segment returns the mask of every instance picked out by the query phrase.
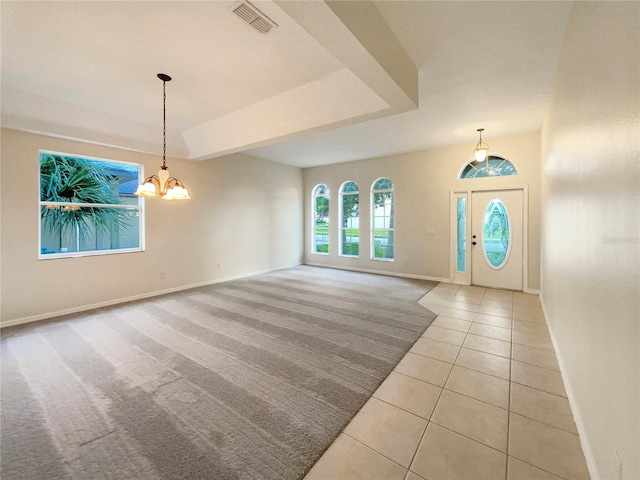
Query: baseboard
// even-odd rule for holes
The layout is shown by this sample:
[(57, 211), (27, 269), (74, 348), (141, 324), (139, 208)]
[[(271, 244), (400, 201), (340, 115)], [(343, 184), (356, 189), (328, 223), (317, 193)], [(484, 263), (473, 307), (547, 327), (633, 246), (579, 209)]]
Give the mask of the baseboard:
[(347, 267), (323, 264), (303, 262), (304, 265), (319, 267), (330, 268), (363, 273), (370, 273), (374, 274), (398, 277), (440, 282), (449, 282), (448, 278), (433, 277), (413, 274), (392, 272), (358, 268)]
[(540, 290), (538, 289), (525, 288), (523, 291), (524, 293), (533, 294), (540, 296)]
[(569, 379), (565, 373), (566, 371), (564, 364), (562, 353), (557, 342), (551, 323), (549, 321), (549, 316), (542, 295), (539, 295), (540, 301), (545, 319), (558, 362), (562, 379), (564, 384), (570, 406), (578, 432), (581, 446), (584, 454), (589, 474), (592, 480), (598, 480), (601, 478), (598, 472), (594, 456), (590, 445), (585, 427)]
[(80, 306), (31, 316), (14, 319), (0, 323), (0, 329), (58, 317), (62, 316), (96, 309), (128, 302), (164, 295), (190, 289), (252, 276), (293, 267), (300, 265), (300, 262), (271, 269), (266, 269), (233, 276), (224, 277), (196, 283), (131, 296), (90, 304)]

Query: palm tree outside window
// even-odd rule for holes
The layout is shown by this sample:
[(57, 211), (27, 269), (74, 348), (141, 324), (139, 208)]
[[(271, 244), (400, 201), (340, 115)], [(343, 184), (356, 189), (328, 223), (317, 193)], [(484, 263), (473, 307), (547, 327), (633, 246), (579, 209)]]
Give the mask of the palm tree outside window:
[(142, 222), (139, 197), (133, 195), (141, 174), (139, 165), (42, 151), (40, 155), (40, 258), (50, 258), (142, 250), (141, 233)]

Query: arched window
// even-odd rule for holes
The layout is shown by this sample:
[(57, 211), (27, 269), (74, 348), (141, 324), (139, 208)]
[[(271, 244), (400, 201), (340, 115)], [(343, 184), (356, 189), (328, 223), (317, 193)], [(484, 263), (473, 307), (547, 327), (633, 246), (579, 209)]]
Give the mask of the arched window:
[(460, 179), (475, 178), (498, 176), (503, 176), (516, 175), (517, 173), (514, 165), (506, 158), (494, 155), (490, 155), (487, 160), (480, 162), (473, 160), (468, 163), (462, 170), (459, 176)]
[(313, 189), (312, 198), (313, 210), (312, 245), (312, 252), (319, 254), (328, 254), (329, 248), (329, 190), (326, 185), (320, 184)]
[(351, 256), (355, 257), (359, 256), (359, 195), (357, 182), (347, 181), (341, 186), (340, 193), (340, 255), (345, 256)]
[(383, 260), (394, 260), (394, 187), (392, 181), (387, 178), (380, 178), (373, 183), (371, 191), (371, 220), (372, 231), (371, 240), (371, 255), (372, 259)]

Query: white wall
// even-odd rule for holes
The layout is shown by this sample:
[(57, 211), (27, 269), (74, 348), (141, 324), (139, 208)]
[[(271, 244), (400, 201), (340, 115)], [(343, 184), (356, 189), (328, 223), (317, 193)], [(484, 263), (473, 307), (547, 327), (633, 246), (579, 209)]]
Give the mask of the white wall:
[[(639, 242), (640, 140), (640, 56), (638, 34), (640, 30), (640, 2), (577, 2), (574, 7), (559, 65), (552, 105), (543, 130), (543, 195), (541, 271), (542, 281), (541, 296), (552, 332), (555, 338), (566, 384), (574, 407), (592, 477), (607, 479), (640, 479), (640, 367), (640, 274)], [(622, 462), (622, 474), (614, 452), (619, 452)]]
[[(490, 146), (490, 153), (508, 157), (516, 167), (519, 175), (514, 176), (458, 180), (460, 169), (473, 157), (474, 141), (457, 146), (305, 169), (304, 176), (305, 233), (304, 258), (305, 263), (419, 276), (428, 278), (448, 280), (450, 276), (450, 190), (496, 187), (527, 186), (529, 195), (528, 288), (539, 289), (540, 163), (540, 135), (536, 133), (493, 139), (488, 131), (485, 137)], [(395, 226), (395, 262), (371, 260), (369, 247), (370, 189), (374, 181), (381, 177), (388, 177), (395, 183)], [(340, 186), (347, 180), (358, 182), (360, 192), (360, 257), (356, 259), (338, 256), (338, 194)], [(326, 183), (330, 190), (330, 255), (312, 254), (312, 209), (311, 192), (318, 183)], [(433, 235), (428, 234), (428, 229), (433, 229)]]
[[(38, 150), (42, 149), (144, 164), (146, 175), (157, 172), (161, 164), (160, 157), (4, 129), (2, 133), (1, 240), (1, 316), (2, 326), (157, 292), (247, 275), (300, 263), (302, 258), (302, 169), (238, 154), (199, 163), (168, 159), (169, 170), (189, 187), (192, 197), (190, 201), (170, 202), (154, 199), (146, 199), (146, 248), (145, 252), (75, 258), (38, 260), (39, 187), (38, 182)], [(167, 279), (161, 279), (159, 272), (167, 272)]]

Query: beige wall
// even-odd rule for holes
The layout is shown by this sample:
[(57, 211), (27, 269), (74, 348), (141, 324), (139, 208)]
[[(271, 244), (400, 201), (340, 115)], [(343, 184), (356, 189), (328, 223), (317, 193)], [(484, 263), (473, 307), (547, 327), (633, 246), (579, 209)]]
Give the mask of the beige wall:
[[(491, 148), (489, 152), (507, 157), (514, 163), (519, 174), (515, 176), (458, 180), (459, 171), (472, 157), (475, 141), (452, 147), (408, 153), (347, 163), (304, 169), (305, 236), (304, 249), (305, 263), (384, 272), (447, 280), (450, 276), (450, 191), (455, 190), (528, 186), (528, 217), (529, 225), (528, 248), (528, 289), (539, 289), (540, 165), (540, 135), (535, 133), (503, 138), (492, 138), (489, 131), (485, 136)], [(394, 183), (396, 193), (395, 262), (371, 260), (369, 248), (370, 189), (373, 182), (380, 177), (389, 177)], [(360, 191), (361, 252), (359, 258), (339, 257), (338, 252), (338, 194), (340, 186), (347, 180), (357, 181)], [(330, 221), (330, 255), (311, 254), (312, 207), (311, 196), (313, 188), (320, 183), (328, 184), (331, 196)]]
[[(158, 199), (146, 199), (146, 248), (145, 252), (75, 258), (38, 260), (38, 150), (42, 149), (144, 164), (146, 174), (156, 173), (162, 158), (126, 151), (10, 130), (2, 130), (1, 247), (2, 325), (40, 318), (53, 314), (202, 283), (217, 281), (301, 263), (302, 253), (302, 173), (300, 169), (239, 154), (199, 163), (168, 159), (170, 171), (186, 183), (192, 194), (191, 201), (169, 202)], [(159, 272), (167, 272), (167, 279), (161, 279)]]
[[(552, 105), (543, 130), (543, 212), (541, 270), (542, 278), (541, 296), (579, 426), (592, 477), (605, 479), (640, 479), (640, 352), (639, 324), (640, 320), (639, 196), (640, 186), (640, 55), (638, 38), (640, 3), (578, 2), (574, 7), (559, 65)], [(622, 461), (622, 468), (618, 465), (616, 450)]]

